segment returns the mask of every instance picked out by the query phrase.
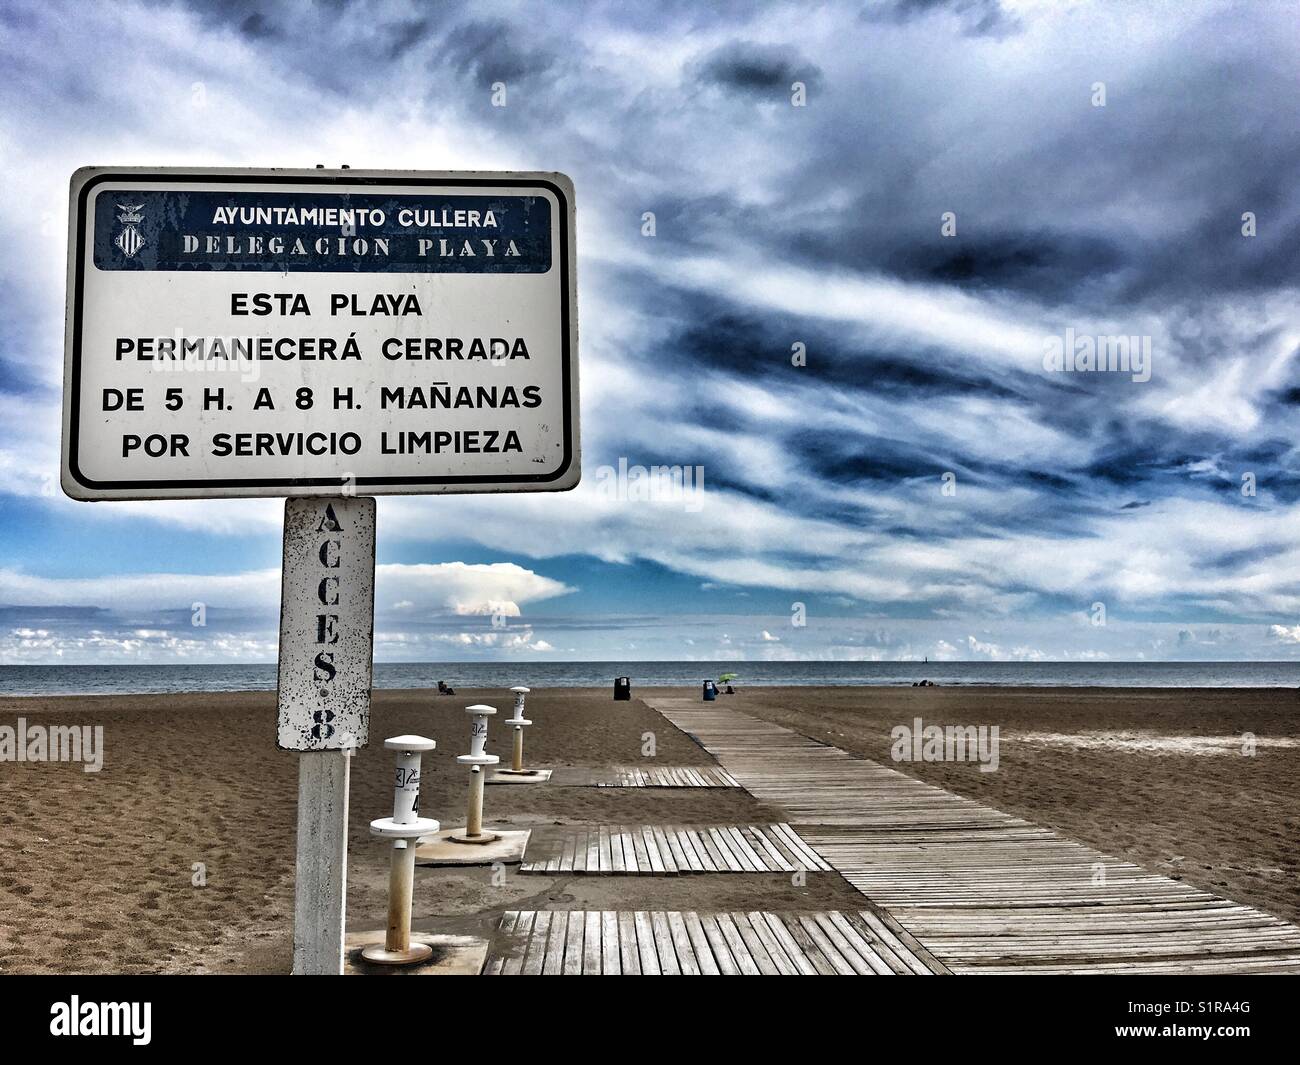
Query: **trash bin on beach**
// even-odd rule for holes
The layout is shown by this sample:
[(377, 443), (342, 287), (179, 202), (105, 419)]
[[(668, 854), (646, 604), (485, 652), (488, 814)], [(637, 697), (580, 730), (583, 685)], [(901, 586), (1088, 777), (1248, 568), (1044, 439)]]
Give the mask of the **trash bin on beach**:
[(704, 701), (715, 701), (717, 696), (717, 689), (713, 680), (703, 680), (702, 697)]
[(617, 677), (614, 682), (614, 688), (613, 697), (615, 701), (630, 701), (631, 697), (631, 692), (630, 677)]

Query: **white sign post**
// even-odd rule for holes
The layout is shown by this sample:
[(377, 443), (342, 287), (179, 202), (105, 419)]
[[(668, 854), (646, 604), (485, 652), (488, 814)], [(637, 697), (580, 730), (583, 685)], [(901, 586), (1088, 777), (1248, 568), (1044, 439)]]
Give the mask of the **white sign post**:
[(300, 974), (342, 973), (346, 884), (350, 755), (368, 742), (372, 671), (376, 504), (373, 498), (296, 497), (285, 501), (279, 653), (277, 743), (281, 749), (300, 752), (293, 972)]
[(300, 756), (294, 972), (341, 972), (346, 879), (349, 754), (368, 742), (373, 618), (376, 495), (565, 490), (579, 481), (575, 216), (572, 183), (562, 174), (90, 167), (75, 172), (71, 183), (62, 465), (64, 492), (80, 501), (282, 495), (286, 499), (280, 643), (278, 745)]

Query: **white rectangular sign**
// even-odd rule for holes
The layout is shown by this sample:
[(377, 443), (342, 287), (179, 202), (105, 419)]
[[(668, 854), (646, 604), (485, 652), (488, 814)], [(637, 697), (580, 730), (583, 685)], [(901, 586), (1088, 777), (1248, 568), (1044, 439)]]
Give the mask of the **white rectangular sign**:
[(287, 498), (285, 506), (278, 686), (278, 746), (283, 750), (306, 751), (357, 749), (367, 745), (372, 677), (376, 499), (372, 498)]
[(210, 169), (84, 168), (71, 181), (62, 484), (77, 499), (523, 491), (571, 489), (580, 479), (573, 188), (567, 177), (553, 173), (457, 173)]

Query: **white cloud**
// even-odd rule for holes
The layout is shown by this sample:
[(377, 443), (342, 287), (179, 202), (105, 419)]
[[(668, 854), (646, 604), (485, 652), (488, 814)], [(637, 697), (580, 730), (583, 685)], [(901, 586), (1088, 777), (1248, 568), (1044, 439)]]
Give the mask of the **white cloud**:
[[(226, 576), (162, 573), (94, 578), (49, 578), (33, 576), (10, 570), (0, 570), (0, 605), (34, 607), (76, 606), (135, 612), (142, 611), (190, 610), (193, 603), (205, 603), (209, 608), (272, 613), (279, 607), (280, 571), (272, 568)], [(433, 614), (490, 614), (521, 615), (520, 605), (569, 594), (573, 588), (512, 563), (472, 564), (448, 562), (435, 564), (383, 564), (376, 567), (376, 603), (381, 610), (391, 602), (395, 611), (425, 616)]]
[(1295, 644), (1300, 644), (1300, 625), (1289, 626), (1277, 625), (1276, 624), (1269, 627), (1269, 633), (1272, 638), (1282, 643)]

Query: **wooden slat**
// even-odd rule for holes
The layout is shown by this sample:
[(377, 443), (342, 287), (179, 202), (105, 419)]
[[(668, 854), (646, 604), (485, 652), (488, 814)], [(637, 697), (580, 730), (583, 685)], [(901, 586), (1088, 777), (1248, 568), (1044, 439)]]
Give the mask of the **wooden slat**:
[(894, 957), (903, 963), (910, 972), (922, 975), (939, 970), (917, 954), (915, 940), (908, 941), (900, 936), (875, 914), (868, 911), (860, 911), (856, 916), (861, 923), (875, 935), (876, 939), (890, 949)]
[(743, 942), (761, 975), (779, 975), (781, 970), (769, 954), (765, 942), (756, 933), (751, 924), (748, 914), (741, 913), (727, 915), (733, 922)]
[(730, 843), (724, 834), (724, 829), (715, 827), (708, 827), (703, 830), (706, 837), (712, 844), (719, 856), (719, 870), (730, 870), (745, 871), (745, 867), (741, 864), (740, 860), (733, 852)]
[(662, 874), (666, 872), (664, 861), (654, 834), (654, 826), (647, 825), (633, 831), (639, 833), (642, 839), (646, 854), (648, 863), (652, 872)]
[(741, 969), (732, 952), (716, 916), (710, 914), (700, 915), (701, 924), (714, 957), (722, 975), (741, 975)]
[(602, 970), (605, 975), (614, 975), (621, 974), (621, 956), (619, 940), (620, 933), (617, 911), (602, 911), (601, 917)]
[(876, 975), (876, 967), (866, 958), (861, 955), (855, 947), (844, 935), (827, 914), (817, 914), (813, 918), (825, 937), (838, 953), (853, 969), (859, 975)]
[(876, 975), (889, 975), (896, 972), (905, 973), (905, 968), (900, 966), (896, 969), (889, 964), (874, 947), (869, 936), (864, 935), (859, 929), (855, 927), (839, 912), (828, 914), (831, 924), (839, 931), (851, 948), (856, 950), (858, 954), (870, 967)]
[(799, 923), (806, 934), (838, 975), (853, 975), (857, 970), (843, 956), (823, 930), (815, 915), (800, 915)]
[(797, 867), (829, 869), (829, 865), (806, 846), (788, 824), (764, 825), (676, 826), (647, 825), (641, 826), (604, 825), (568, 826), (534, 830), (519, 871), (528, 874), (549, 873), (671, 875), (693, 873), (732, 872), (789, 873)]
[(526, 911), (515, 913), (515, 921), (511, 927), (507, 928), (503, 919), (502, 930), (513, 941), (514, 951), (512, 956), (505, 959), (501, 971), (501, 975), (519, 975), (523, 967), (526, 946), (531, 936), (535, 913)]
[(713, 871), (725, 871), (731, 868), (730, 856), (724, 856), (719, 850), (710, 832), (706, 828), (694, 830), (693, 840), (698, 840), (698, 846), (703, 848), (709, 860), (706, 864), (711, 865)]
[(570, 911), (569, 916), (564, 947), (564, 958), (562, 971), (564, 975), (580, 975), (582, 971), (583, 957), (583, 940), (585, 929), (585, 915), (580, 911)]
[(751, 928), (781, 975), (797, 975), (801, 972), (793, 959), (788, 956), (782, 941), (774, 935), (764, 914), (757, 912), (751, 912), (746, 915)]
[(732, 915), (723, 913), (716, 916), (718, 925), (739, 971), (744, 975), (758, 975), (762, 971), (751, 954), (741, 935)]
[(673, 944), (681, 971), (685, 975), (701, 975), (701, 967), (696, 957), (688, 930), (682, 912), (670, 911), (666, 916)]
[[(629, 828), (628, 832), (633, 844), (638, 871), (648, 873), (653, 871), (642, 831), (638, 828)], [(528, 871), (525, 865), (521, 865), (521, 872)]]
[(662, 831), (672, 858), (675, 870), (683, 872), (691, 871), (690, 862), (681, 841), (681, 830), (676, 828)]
[(610, 836), (609, 826), (601, 825), (598, 829), (598, 868), (601, 873), (612, 873), (613, 871)]
[(735, 826), (727, 826), (721, 830), (726, 833), (729, 843), (732, 847), (733, 852), (744, 865), (751, 868), (755, 871), (768, 871), (768, 866)]
[(662, 975), (681, 975), (682, 971), (677, 955), (666, 913), (657, 911), (650, 914), (652, 932), (660, 964)]
[(631, 873), (638, 873), (641, 867), (638, 861), (630, 832), (625, 828), (619, 828), (619, 837), (622, 843), (624, 866), (625, 871)]
[(611, 864), (610, 869), (611, 873), (616, 874), (625, 873), (626, 867), (623, 846), (623, 837), (617, 826), (613, 826), (609, 830)]
[(573, 868), (575, 872), (588, 872), (588, 860), (590, 853), (589, 840), (592, 829), (583, 827), (577, 830), (575, 838), (575, 858)]
[(636, 939), (635, 928), (635, 915), (627, 910), (618, 913), (617, 921), (619, 936), (619, 947), (622, 973), (633, 975), (640, 975), (641, 971), (639, 959), (639, 950)]
[(756, 830), (751, 830), (751, 826), (743, 826), (741, 830), (751, 848), (759, 853), (765, 866), (769, 868), (775, 868), (785, 872), (794, 872), (795, 866), (780, 845), (775, 833)]
[(692, 833), (689, 829), (683, 828), (677, 831), (677, 839), (684, 856), (685, 862), (684, 869), (696, 873), (705, 871), (706, 867), (697, 850)]
[(667, 766), (653, 765), (644, 767), (630, 766), (617, 766), (607, 769), (592, 769), (580, 767), (565, 767), (554, 770), (550, 783), (554, 786), (578, 787), (705, 788), (739, 788), (739, 784), (731, 774), (717, 766)]
[(678, 865), (670, 845), (668, 836), (661, 826), (648, 826), (652, 836), (665, 873), (674, 874), (678, 872)]
[(603, 968), (603, 955), (601, 938), (602, 934), (602, 923), (600, 911), (586, 911), (585, 918), (583, 962), (583, 975), (600, 975)]
[(532, 935), (529, 941), (522, 970), (522, 975), (538, 975), (542, 973), (552, 915), (551, 911), (538, 911), (535, 916), (532, 931)]
[(543, 975), (557, 975), (563, 972), (564, 949), (567, 932), (568, 913), (564, 911), (556, 911), (552, 913), (544, 961)]
[(634, 923), (636, 940), (640, 957), (641, 971), (643, 975), (660, 975), (662, 971), (654, 941), (653, 928), (649, 913), (645, 911), (635, 911), (634, 916)]
[(682, 916), (702, 975), (719, 975), (723, 971), (715, 954), (699, 914), (692, 912), (686, 912)]
[(811, 964), (818, 975), (836, 975), (836, 969), (813, 941), (795, 914), (780, 914), (775, 916), (778, 922), (786, 928), (788, 934)]
[(771, 933), (795, 968), (800, 975), (820, 975), (816, 965), (808, 955), (808, 951), (805, 945), (797, 941), (779, 915), (771, 913), (757, 915), (751, 914), (751, 922), (760, 917), (765, 920)]

